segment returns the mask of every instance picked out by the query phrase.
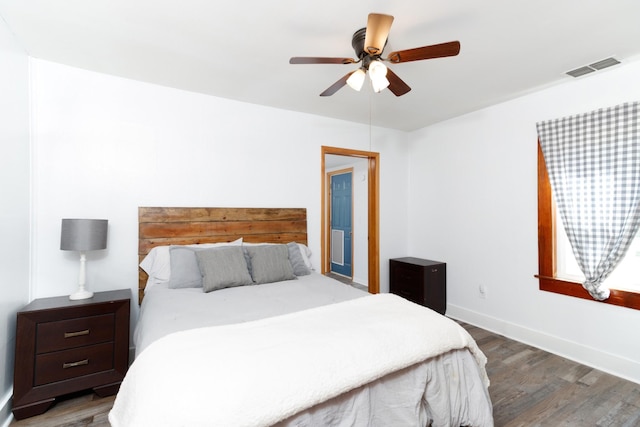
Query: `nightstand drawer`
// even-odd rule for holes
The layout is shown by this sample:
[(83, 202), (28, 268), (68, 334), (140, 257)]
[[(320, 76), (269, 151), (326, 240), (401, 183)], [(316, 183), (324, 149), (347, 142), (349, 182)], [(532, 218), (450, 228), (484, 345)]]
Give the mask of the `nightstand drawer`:
[(113, 340), (115, 328), (115, 315), (109, 314), (43, 323), (38, 324), (37, 329), (37, 346), (36, 353), (39, 354), (96, 344)]
[(101, 344), (56, 352), (38, 355), (35, 360), (35, 364), (34, 385), (36, 386), (103, 371), (108, 370), (113, 368), (113, 343), (109, 342)]

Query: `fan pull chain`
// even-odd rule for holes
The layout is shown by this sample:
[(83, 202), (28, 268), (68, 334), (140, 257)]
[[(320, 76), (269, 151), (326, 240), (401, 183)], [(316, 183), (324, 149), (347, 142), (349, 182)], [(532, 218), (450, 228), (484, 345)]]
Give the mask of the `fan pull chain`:
[(369, 91), (369, 152), (373, 151), (372, 150), (372, 98), (371, 91)]

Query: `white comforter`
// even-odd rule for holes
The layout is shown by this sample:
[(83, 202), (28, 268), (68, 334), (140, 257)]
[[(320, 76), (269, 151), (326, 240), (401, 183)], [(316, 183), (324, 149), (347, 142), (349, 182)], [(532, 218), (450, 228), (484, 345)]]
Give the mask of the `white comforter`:
[[(151, 344), (133, 363), (121, 387), (109, 419), (114, 427), (135, 426), (266, 426), (274, 424), (359, 387), (456, 349), (466, 349), (474, 356), (479, 376), (484, 382), (475, 393), (484, 394), (487, 398), (465, 403), (467, 409), (459, 423), (482, 426), (492, 426), (490, 401), (486, 392), (488, 381), (484, 367), (486, 360), (468, 333), (454, 322), (434, 312), (390, 294), (380, 294), (276, 317), (238, 324), (197, 329), (174, 333)], [(428, 387), (429, 377), (424, 375), (424, 386)], [(440, 425), (449, 425), (445, 419)]]
[(206, 326), (216, 326), (251, 321), (299, 311), (361, 297), (368, 296), (369, 293), (344, 284), (320, 274), (315, 273), (293, 280), (250, 286), (232, 287), (204, 294), (200, 288), (168, 289), (166, 285), (155, 285), (145, 294), (138, 323), (134, 335), (134, 343), (136, 347), (136, 357), (151, 343), (170, 333)]

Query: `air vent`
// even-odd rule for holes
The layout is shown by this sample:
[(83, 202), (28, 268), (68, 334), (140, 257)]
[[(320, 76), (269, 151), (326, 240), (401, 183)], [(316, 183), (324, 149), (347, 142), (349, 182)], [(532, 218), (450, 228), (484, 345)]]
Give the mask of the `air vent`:
[(621, 62), (617, 60), (616, 59), (612, 57), (597, 62), (589, 65), (589, 67), (599, 70), (615, 65), (619, 64)]
[(586, 74), (593, 72), (597, 71), (596, 70), (587, 66), (586, 66), (575, 69), (565, 73), (573, 77), (579, 77)]
[(621, 63), (616, 58), (610, 57), (594, 63), (587, 66), (584, 66), (567, 72), (565, 73), (573, 77), (577, 77), (597, 71)]

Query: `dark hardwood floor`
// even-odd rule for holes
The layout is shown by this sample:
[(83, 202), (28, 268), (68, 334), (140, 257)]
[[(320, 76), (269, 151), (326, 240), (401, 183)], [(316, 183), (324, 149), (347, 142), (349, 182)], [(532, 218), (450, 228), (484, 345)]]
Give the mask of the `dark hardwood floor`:
[(32, 417), (17, 421), (15, 420), (9, 425), (12, 427), (109, 427), (108, 414), (112, 407), (116, 396), (101, 398), (91, 392), (85, 392), (64, 397), (55, 403), (48, 411), (41, 415)]
[(640, 385), (574, 362), (544, 351), (467, 324), (461, 323), (474, 338), (488, 359), (487, 370), (491, 383), (489, 390), (494, 410), (494, 421), (496, 427), (537, 426), (570, 426), (625, 427), (640, 426)]
[[(487, 370), (491, 381), (490, 393), (494, 409), (495, 427), (538, 426), (603, 427), (607, 426), (624, 427), (640, 426), (640, 385), (616, 377), (476, 327), (461, 323), (472, 335), (488, 358)], [(28, 426), (51, 427), (109, 426), (107, 415), (113, 403), (114, 397), (100, 398), (90, 393), (84, 393), (58, 403), (43, 415), (11, 423), (11, 427), (24, 427)]]

